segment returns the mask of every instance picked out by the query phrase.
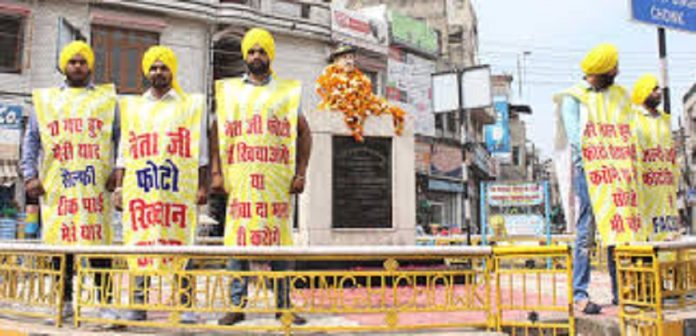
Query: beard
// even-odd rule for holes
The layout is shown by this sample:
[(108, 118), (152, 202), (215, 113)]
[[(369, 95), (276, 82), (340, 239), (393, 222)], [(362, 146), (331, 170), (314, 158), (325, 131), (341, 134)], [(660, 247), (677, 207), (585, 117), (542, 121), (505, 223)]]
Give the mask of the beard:
[(606, 74), (604, 74), (599, 76), (598, 85), (598, 89), (602, 90), (607, 88), (614, 84), (616, 75)]
[(65, 76), (70, 87), (83, 87), (87, 85), (89, 81), (89, 77), (90, 73), (88, 72), (83, 72), (79, 71), (81, 72), (69, 73)]
[(661, 102), (661, 99), (659, 98), (654, 98), (650, 97), (646, 99), (644, 103), (648, 108), (653, 109), (657, 108), (658, 104), (659, 106)]
[(152, 87), (159, 90), (168, 88), (171, 84), (171, 82), (167, 80), (164, 76), (156, 76), (152, 78)]
[(246, 63), (248, 69), (253, 75), (260, 76), (268, 74), (270, 67), (270, 63), (264, 62), (260, 60), (256, 60), (256, 61)]

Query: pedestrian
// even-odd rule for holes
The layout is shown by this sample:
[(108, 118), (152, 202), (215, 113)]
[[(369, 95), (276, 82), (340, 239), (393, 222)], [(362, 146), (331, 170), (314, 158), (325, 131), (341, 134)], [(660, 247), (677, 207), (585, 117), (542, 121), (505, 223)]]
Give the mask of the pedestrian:
[(632, 100), (635, 112), (634, 121), (637, 146), (639, 186), (638, 200), (643, 226), (653, 227), (650, 237), (650, 241), (675, 240), (679, 234), (677, 202), (677, 194), (679, 170), (676, 160), (676, 152), (671, 131), (671, 115), (659, 108), (661, 101), (661, 92), (657, 78), (651, 74), (645, 74), (638, 79), (634, 86), (632, 93)]
[[(66, 80), (58, 87), (33, 90), (33, 109), (30, 113), (28, 130), (25, 135), (21, 167), (25, 181), (25, 189), (29, 198), (40, 200), (42, 231), (42, 239), (45, 244), (65, 246), (108, 245), (112, 243), (112, 228), (111, 224), (112, 208), (110, 193), (114, 189), (112, 166), (114, 149), (119, 135), (119, 117), (114, 84), (94, 85), (91, 79), (94, 66), (94, 54), (90, 46), (81, 41), (73, 41), (62, 49), (59, 59), (59, 67)], [(74, 269), (74, 256), (67, 253), (62, 298), (62, 317), (66, 319), (73, 316), (72, 298)], [(111, 284), (109, 280), (98, 273), (95, 277), (96, 300), (111, 299), (110, 289), (103, 288), (101, 283)], [(111, 268), (111, 260), (96, 258), (89, 261), (92, 268)], [(111, 318), (116, 315), (112, 310), (100, 309), (100, 317)], [(60, 260), (54, 259), (54, 269), (60, 268)]]
[[(178, 63), (174, 52), (166, 46), (153, 46), (147, 50), (142, 59), (142, 71), (152, 85), (143, 95), (124, 97), (120, 103), (122, 110), (122, 136), (118, 162), (116, 205), (123, 208), (123, 223), (124, 245), (145, 246), (167, 245), (182, 246), (194, 244), (198, 215), (197, 205), (206, 204), (207, 184), (208, 147), (206, 110), (204, 97), (199, 94), (188, 94), (179, 87), (177, 80)], [(138, 271), (151, 270), (176, 270), (190, 267), (190, 262), (182, 258), (164, 258), (140, 257), (135, 260), (129, 260), (129, 267)], [(136, 305), (146, 304), (149, 279), (143, 276), (136, 276), (133, 297)], [(180, 303), (186, 308), (191, 308), (193, 299), (193, 285), (187, 276), (180, 281), (174, 281), (182, 287), (176, 292), (181, 292)], [(140, 321), (147, 319), (146, 310), (130, 310), (124, 317), (129, 320)], [(197, 317), (193, 312), (187, 311), (180, 315), (179, 322), (188, 324), (197, 323)]]
[[(213, 126), (212, 161), (213, 189), (227, 193), (229, 197), (224, 240), (226, 246), (288, 246), (293, 244), (291, 225), (293, 210), (290, 195), (302, 193), (311, 149), (311, 138), (309, 126), (300, 109), (300, 103), (302, 86), (299, 81), (276, 78), (271, 66), (275, 58), (275, 46), (273, 36), (265, 29), (253, 28), (244, 35), (241, 48), (248, 72), (241, 78), (222, 79), (216, 82), (217, 128)], [(274, 279), (276, 291), (277, 319), (282, 316), (280, 311), (291, 308), (289, 278)], [(234, 308), (243, 308), (246, 304), (248, 278), (241, 280), (234, 278), (231, 284), (231, 300)], [(246, 319), (242, 311), (229, 313), (217, 322), (221, 325), (232, 325)], [(249, 261), (233, 259), (228, 263), (228, 269), (234, 271), (249, 271)], [(291, 266), (288, 261), (275, 260), (270, 263), (273, 271), (288, 270)], [(292, 323), (299, 325), (306, 323), (305, 319), (292, 313)]]
[[(574, 252), (573, 291), (576, 308), (587, 314), (599, 314), (602, 308), (590, 299), (588, 292), (590, 281), (590, 254), (595, 242), (595, 230), (599, 230), (601, 242), (608, 247), (609, 269), (614, 304), (618, 303), (616, 273), (613, 256), (613, 246), (618, 243), (633, 241), (647, 232), (641, 227), (636, 204), (631, 202), (621, 203), (622, 199), (630, 199), (636, 189), (635, 162), (630, 154), (632, 142), (630, 96), (624, 88), (614, 83), (619, 71), (618, 66), (619, 56), (617, 47), (604, 43), (589, 51), (580, 64), (585, 76), (583, 82), (564, 91), (554, 97), (557, 106), (555, 147), (562, 198), (569, 220), (576, 220), (576, 243)], [(611, 196), (619, 193), (627, 195), (618, 199)]]

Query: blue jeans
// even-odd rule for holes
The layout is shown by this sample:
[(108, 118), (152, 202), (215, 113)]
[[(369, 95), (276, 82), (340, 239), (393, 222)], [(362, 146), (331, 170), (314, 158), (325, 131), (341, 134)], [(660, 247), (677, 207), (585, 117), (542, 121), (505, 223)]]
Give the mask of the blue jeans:
[(611, 283), (612, 295), (614, 302), (618, 302), (618, 289), (616, 269), (615, 254), (615, 246), (609, 246), (607, 255), (608, 261), (607, 259), (608, 268), (610, 275), (611, 279)]
[(579, 301), (589, 299), (588, 289), (591, 278), (590, 275), (590, 252), (593, 245), (594, 247), (594, 238), (596, 227), (587, 185), (584, 169), (576, 166), (574, 169), (574, 187), (577, 198), (579, 202), (579, 213), (577, 217), (576, 228), (576, 241), (573, 259), (573, 297), (574, 301)]
[[(576, 243), (573, 260), (573, 298), (575, 302), (579, 301), (589, 299), (588, 289), (591, 279), (590, 251), (594, 244), (596, 225), (584, 170), (584, 168), (575, 166), (574, 187), (579, 200), (579, 212), (576, 224)], [(618, 299), (617, 293), (618, 291), (617, 287), (616, 270), (614, 256), (614, 246), (609, 246), (607, 255), (608, 261), (608, 267), (611, 279), (612, 294), (614, 301)]]
[[(230, 294), (233, 305), (241, 307), (246, 306), (246, 299), (248, 292), (248, 277), (242, 275), (241, 280), (237, 277), (233, 278), (230, 287)], [(285, 277), (281, 278), (274, 278), (274, 281), (278, 281), (277, 286), (271, 285), (270, 288), (277, 288), (276, 299), (277, 308), (290, 308), (289, 278)], [(245, 260), (231, 259), (228, 263), (227, 270), (232, 271), (243, 271), (249, 272), (249, 261)], [(281, 260), (270, 261), (271, 271), (285, 271), (290, 269), (290, 262)]]

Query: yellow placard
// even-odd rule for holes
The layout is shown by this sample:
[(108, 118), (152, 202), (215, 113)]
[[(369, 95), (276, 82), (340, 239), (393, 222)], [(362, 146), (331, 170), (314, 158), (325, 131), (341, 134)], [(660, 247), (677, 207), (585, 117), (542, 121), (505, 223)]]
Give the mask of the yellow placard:
[[(200, 124), (205, 105), (203, 97), (199, 95), (185, 95), (161, 100), (153, 100), (138, 96), (125, 97), (120, 101), (122, 133), (121, 141), (125, 170), (123, 186), (123, 232), (125, 245), (138, 246), (167, 245), (191, 245), (194, 241), (197, 219), (196, 193), (198, 189), (198, 176), (201, 129)], [(184, 264), (174, 264), (171, 259), (142, 257), (129, 260), (130, 267), (143, 270), (180, 269)]]
[(677, 216), (677, 192), (679, 169), (676, 160), (676, 151), (671, 134), (671, 120), (670, 115), (661, 112), (659, 116), (651, 116), (643, 108), (637, 108), (634, 113), (635, 117), (634, 127), (636, 135), (638, 148), (639, 207), (644, 226), (649, 226), (653, 228), (649, 238), (653, 241), (665, 240), (669, 235), (678, 231)]
[(113, 85), (101, 85), (93, 88), (60, 88), (40, 89), (33, 91), (33, 99), (44, 153), (41, 166), (40, 179), (46, 192), (41, 201), (41, 211), (44, 241), (48, 244), (63, 245), (97, 245), (110, 244), (112, 240), (111, 223), (112, 206), (110, 194), (105, 189), (106, 182), (112, 171), (112, 134), (115, 115), (116, 97)]
[(289, 191), (295, 169), (295, 161), (298, 111), (301, 94), (301, 84), (297, 81), (274, 79), (267, 85), (261, 86), (246, 84), (240, 79), (229, 79), (216, 82), (216, 96), (218, 129), (222, 169), (225, 182), (225, 188), (229, 195), (225, 228), (225, 245), (242, 246), (264, 246), (293, 245), (290, 225), (293, 212)]
[(639, 215), (638, 202), (637, 148), (634, 133), (632, 129), (633, 115), (626, 90), (614, 84), (605, 91), (597, 92), (585, 90), (581, 97), (581, 116), (583, 124), (581, 139), (582, 158), (595, 220), (604, 245), (611, 245), (628, 242), (645, 241), (652, 231), (652, 227), (644, 225)]

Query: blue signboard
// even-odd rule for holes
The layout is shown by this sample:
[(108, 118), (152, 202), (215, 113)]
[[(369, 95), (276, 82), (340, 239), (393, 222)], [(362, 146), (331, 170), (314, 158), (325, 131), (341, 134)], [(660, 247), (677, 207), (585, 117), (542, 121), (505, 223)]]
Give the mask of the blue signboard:
[(484, 130), (485, 134), (486, 147), (493, 157), (495, 157), (500, 163), (510, 163), (512, 158), (511, 151), (509, 117), (509, 104), (503, 97), (496, 97), (494, 100), (494, 106), (496, 114), (496, 123), (493, 125), (487, 125)]
[(21, 139), (22, 111), (22, 106), (10, 105), (0, 102), (0, 160), (19, 160), (19, 147)]
[(634, 20), (667, 28), (670, 28), (692, 32), (696, 32), (696, 0), (630, 0), (631, 8), (631, 15)]
[(22, 113), (22, 107), (17, 105), (7, 105), (0, 102), (0, 128), (5, 129), (21, 129)]

